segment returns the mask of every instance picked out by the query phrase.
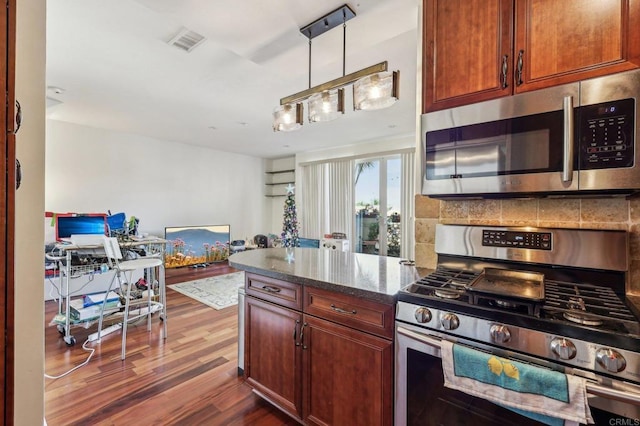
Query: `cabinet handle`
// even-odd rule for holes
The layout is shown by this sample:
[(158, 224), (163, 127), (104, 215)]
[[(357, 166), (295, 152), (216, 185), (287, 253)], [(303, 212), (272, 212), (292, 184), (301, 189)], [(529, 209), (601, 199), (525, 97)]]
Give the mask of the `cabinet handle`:
[(508, 69), (508, 55), (504, 55), (502, 59), (501, 76), (501, 85), (502, 89), (504, 89), (508, 87), (507, 77)]
[(16, 183), (16, 189), (18, 189), (20, 187), (22, 178), (22, 174), (21, 165), (18, 159), (16, 157), (16, 179), (15, 177)]
[(263, 286), (262, 288), (268, 292), (273, 293), (280, 293), (281, 291), (281, 289), (276, 287), (268, 286)]
[(300, 343), (298, 342), (296, 342), (297, 334), (297, 328), (301, 321), (297, 320), (295, 322), (293, 334), (293, 339), (295, 343), (295, 346), (300, 346)]
[(353, 314), (353, 315), (357, 314), (357, 310), (353, 310), (349, 311), (341, 308), (336, 307), (334, 304), (331, 304), (330, 306), (332, 310), (333, 310), (339, 313), (346, 314)]
[(22, 109), (20, 104), (18, 100), (16, 99), (15, 103), (16, 109), (15, 120), (14, 125), (15, 123), (15, 130), (13, 130), (13, 134), (17, 134), (21, 126), (22, 122)]
[(516, 85), (519, 86), (523, 84), (522, 76), (523, 64), (523, 60), (524, 50), (520, 50), (518, 54), (517, 64), (516, 69)]
[(306, 351), (307, 347), (304, 343), (304, 328), (308, 325), (305, 321), (302, 326), (301, 328), (300, 335), (300, 344), (297, 345), (303, 344), (302, 345), (302, 349)]

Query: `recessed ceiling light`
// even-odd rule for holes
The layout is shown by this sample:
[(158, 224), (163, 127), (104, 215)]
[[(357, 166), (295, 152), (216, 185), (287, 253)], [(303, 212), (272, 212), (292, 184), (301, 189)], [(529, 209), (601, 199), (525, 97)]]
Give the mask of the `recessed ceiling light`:
[(63, 94), (65, 91), (65, 89), (55, 86), (47, 86), (47, 91), (52, 94)]

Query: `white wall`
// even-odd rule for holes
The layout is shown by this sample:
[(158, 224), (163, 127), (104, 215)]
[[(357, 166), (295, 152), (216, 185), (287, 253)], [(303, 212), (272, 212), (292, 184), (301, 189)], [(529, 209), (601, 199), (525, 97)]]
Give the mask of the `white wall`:
[(44, 413), (44, 306), (41, 298), (43, 281), (43, 230), (42, 223), (44, 211), (45, 98), (45, 63), (46, 57), (45, 42), (46, 36), (45, 3), (41, 0), (18, 0), (17, 5), (16, 79), (16, 95), (23, 108), (23, 125), (16, 137), (17, 156), (21, 163), (23, 171), (22, 185), (16, 193), (15, 296), (15, 389), (14, 419), (17, 426), (42, 424)]
[[(380, 156), (385, 154), (407, 149), (414, 149), (416, 144), (415, 141), (415, 135), (412, 134), (405, 137), (390, 139), (382, 139), (363, 143), (334, 147), (329, 149), (305, 152), (296, 155), (296, 173), (300, 172), (299, 166), (304, 164), (335, 159), (344, 159), (348, 158), (363, 159), (374, 156)], [(298, 180), (298, 175), (295, 179)]]
[(231, 224), (232, 239), (240, 239), (269, 231), (272, 216), (264, 195), (265, 159), (218, 151), (206, 148), (83, 126), (47, 119), (46, 133), (46, 182), (45, 205), (47, 211), (60, 212), (125, 212), (127, 217), (134, 216), (140, 218), (140, 232), (163, 236), (165, 226), (220, 224)]

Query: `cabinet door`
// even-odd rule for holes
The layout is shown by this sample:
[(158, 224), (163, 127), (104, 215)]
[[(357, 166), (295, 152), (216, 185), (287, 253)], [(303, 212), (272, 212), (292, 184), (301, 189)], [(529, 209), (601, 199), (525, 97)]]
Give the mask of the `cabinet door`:
[[(640, 0), (574, 0), (568, 1), (546, 0), (516, 0), (516, 13), (515, 18), (516, 38), (514, 55), (516, 72), (515, 76), (516, 92), (532, 90), (640, 67)], [(522, 69), (520, 74), (518, 68)]]
[(3, 86), (4, 98), (0, 108), (4, 119), (1, 132), (4, 136), (0, 141), (0, 149), (4, 154), (0, 174), (4, 177), (0, 182), (0, 237), (0, 244), (3, 248), (4, 255), (0, 260), (0, 305), (2, 309), (0, 316), (0, 339), (3, 343), (0, 347), (0, 423), (10, 425), (14, 424), (14, 352), (15, 348), (14, 329), (14, 270), (16, 173), (15, 120), (15, 86), (16, 0), (8, 0), (0, 13), (0, 58), (0, 80)]
[(299, 334), (301, 330), (301, 313), (247, 296), (245, 300), (245, 372), (248, 382), (259, 394), (296, 418), (301, 418), (302, 414), (302, 363), (302, 355), (299, 345)]
[(393, 364), (392, 341), (381, 338), (310, 316), (304, 315), (305, 329), (303, 344), (305, 422), (310, 425), (391, 425), (393, 421)]
[(512, 80), (513, 0), (424, 0), (423, 73), (423, 113), (495, 98), (512, 94)]

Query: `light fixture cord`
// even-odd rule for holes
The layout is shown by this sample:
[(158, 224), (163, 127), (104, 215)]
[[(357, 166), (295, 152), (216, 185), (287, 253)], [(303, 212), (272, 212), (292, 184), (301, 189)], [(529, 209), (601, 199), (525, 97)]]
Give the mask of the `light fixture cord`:
[(310, 89), (311, 87), (311, 49), (312, 51), (311, 47), (312, 41), (310, 37), (309, 39), (309, 67), (308, 65), (309, 70), (308, 85)]
[(346, 13), (343, 9), (343, 77), (345, 76), (345, 72), (346, 54)]

